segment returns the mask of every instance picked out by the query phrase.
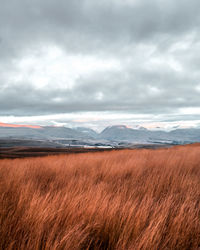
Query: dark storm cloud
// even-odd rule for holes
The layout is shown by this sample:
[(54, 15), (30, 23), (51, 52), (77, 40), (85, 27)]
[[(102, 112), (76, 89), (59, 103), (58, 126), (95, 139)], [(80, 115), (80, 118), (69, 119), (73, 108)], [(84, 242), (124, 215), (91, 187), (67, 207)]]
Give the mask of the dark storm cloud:
[[(66, 1), (40, 0), (9, 0), (0, 2), (0, 115), (28, 115), (83, 111), (124, 111), (136, 113), (142, 113), (159, 114), (175, 112), (180, 108), (193, 107), (200, 107), (200, 101), (198, 87), (200, 83), (200, 75), (199, 71), (200, 61), (200, 46), (198, 38), (200, 37), (200, 0), (179, 0), (175, 1), (153, 0), (127, 1), (118, 0), (114, 1), (81, 0)], [(90, 55), (103, 58), (112, 57), (121, 62), (122, 69), (107, 70), (79, 77), (71, 89), (59, 87), (51, 88), (38, 88), (30, 81), (9, 78), (16, 70), (18, 60), (25, 56), (30, 56), (41, 47), (45, 47), (50, 45), (55, 45), (62, 48), (66, 54), (79, 55)], [(152, 53), (146, 54), (152, 47)], [(181, 67), (178, 71), (175, 67)]]

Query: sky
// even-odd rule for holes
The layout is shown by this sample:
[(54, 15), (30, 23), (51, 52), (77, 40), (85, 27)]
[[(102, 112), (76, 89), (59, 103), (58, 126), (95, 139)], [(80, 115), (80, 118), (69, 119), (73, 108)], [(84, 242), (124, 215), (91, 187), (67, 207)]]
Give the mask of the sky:
[(62, 125), (70, 127), (79, 126), (88, 126), (99, 130), (109, 125), (125, 124), (133, 127), (139, 124), (149, 128), (161, 127), (167, 129), (178, 126), (189, 127), (200, 126), (200, 7), (200, 0), (194, 0), (75, 0), (71, 1), (67, 0), (0, 0), (0, 122), (45, 125)]

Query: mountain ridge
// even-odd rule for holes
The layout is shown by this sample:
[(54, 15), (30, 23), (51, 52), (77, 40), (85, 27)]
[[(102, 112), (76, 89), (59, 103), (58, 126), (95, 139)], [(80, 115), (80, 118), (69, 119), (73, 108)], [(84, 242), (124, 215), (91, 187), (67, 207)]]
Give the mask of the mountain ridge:
[(131, 128), (125, 125), (117, 125), (109, 126), (105, 128), (99, 133), (94, 130), (90, 128), (85, 127), (67, 128), (69, 127), (48, 126), (26, 125), (16, 125), (8, 124), (0, 123), (0, 138), (9, 139), (32, 139), (53, 141), (58, 140), (75, 140), (94, 144), (97, 143), (113, 142), (142, 143), (156, 143), (160, 142), (173, 143), (179, 143), (181, 144), (193, 142), (200, 142), (200, 128), (178, 128), (171, 131), (157, 130), (150, 130), (140, 126), (134, 127), (136, 128)]

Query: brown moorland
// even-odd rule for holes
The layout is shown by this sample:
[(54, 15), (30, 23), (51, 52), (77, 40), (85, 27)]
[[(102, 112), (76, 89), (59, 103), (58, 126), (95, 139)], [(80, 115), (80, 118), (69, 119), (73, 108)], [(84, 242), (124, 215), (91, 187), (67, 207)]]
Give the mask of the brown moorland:
[(66, 148), (51, 148), (45, 147), (47, 148), (41, 147), (9, 147), (5, 148), (0, 148), (0, 159), (6, 159), (4, 158), (11, 159), (21, 158), (34, 157), (47, 156), (54, 155), (65, 154), (69, 154), (93, 152), (98, 152), (116, 150), (122, 150), (120, 149), (114, 149), (108, 148), (110, 149), (98, 148), (80, 148), (76, 147)]
[(165, 149), (152, 150), (148, 149), (143, 149), (64, 155), (9, 160), (5, 159), (0, 161), (0, 249), (114, 249), (124, 250), (137, 249), (199, 249), (200, 243), (200, 144), (189, 146), (181, 146)]

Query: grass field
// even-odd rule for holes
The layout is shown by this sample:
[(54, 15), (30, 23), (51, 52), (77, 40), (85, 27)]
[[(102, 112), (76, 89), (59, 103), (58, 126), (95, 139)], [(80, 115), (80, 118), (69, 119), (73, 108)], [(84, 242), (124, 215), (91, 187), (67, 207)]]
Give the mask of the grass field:
[(180, 146), (167, 149), (147, 150), (147, 149), (104, 152), (50, 156), (45, 157), (9, 160), (0, 160), (0, 249), (26, 249), (30, 250), (41, 249), (110, 249), (124, 250), (137, 249), (199, 249), (200, 243), (200, 144), (190, 146)]

